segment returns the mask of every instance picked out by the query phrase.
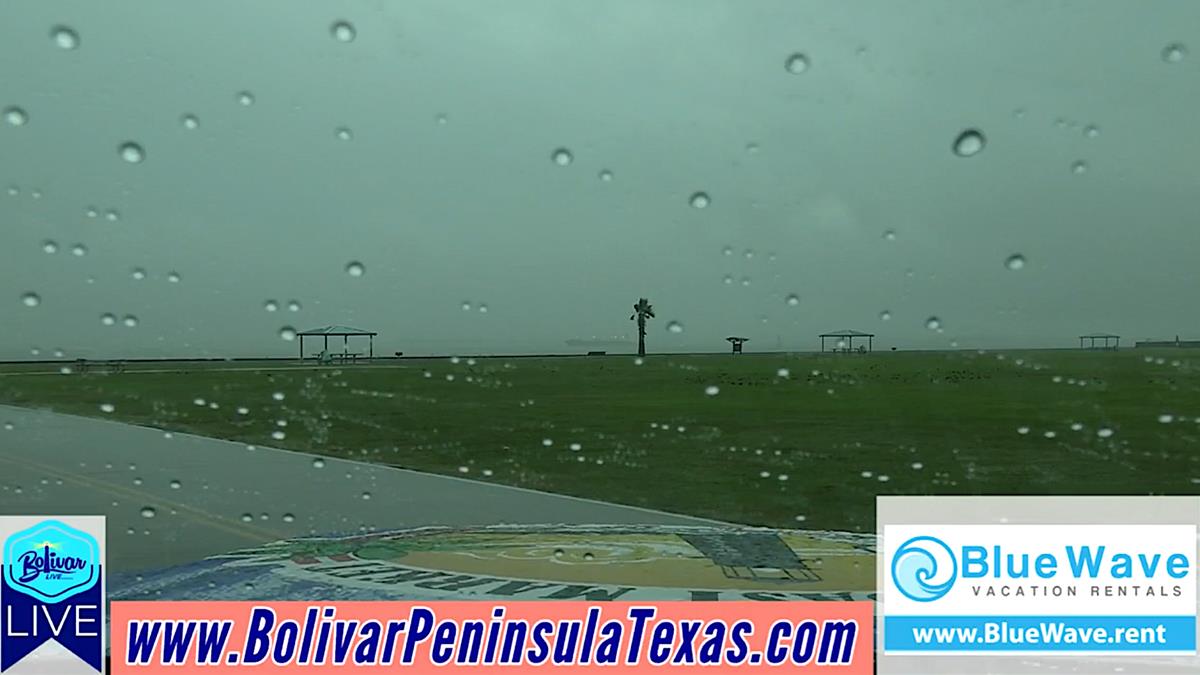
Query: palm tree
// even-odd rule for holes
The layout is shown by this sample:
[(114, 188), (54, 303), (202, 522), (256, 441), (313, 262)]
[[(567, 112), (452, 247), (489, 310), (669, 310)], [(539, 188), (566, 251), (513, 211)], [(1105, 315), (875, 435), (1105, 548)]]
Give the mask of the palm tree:
[(633, 305), (634, 313), (629, 320), (636, 320), (638, 324), (638, 357), (645, 357), (646, 320), (655, 317), (652, 306), (646, 298), (640, 298), (638, 302)]

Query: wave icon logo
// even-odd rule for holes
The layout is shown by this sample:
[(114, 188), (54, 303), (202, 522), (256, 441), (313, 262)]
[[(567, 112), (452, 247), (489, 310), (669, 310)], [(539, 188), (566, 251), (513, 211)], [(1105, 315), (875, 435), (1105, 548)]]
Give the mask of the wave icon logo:
[(945, 596), (952, 588), (957, 578), (958, 571), (957, 561), (949, 546), (939, 539), (931, 536), (917, 536), (905, 541), (894, 553), (891, 568), (893, 582), (899, 591), (908, 599), (918, 602), (930, 602)]

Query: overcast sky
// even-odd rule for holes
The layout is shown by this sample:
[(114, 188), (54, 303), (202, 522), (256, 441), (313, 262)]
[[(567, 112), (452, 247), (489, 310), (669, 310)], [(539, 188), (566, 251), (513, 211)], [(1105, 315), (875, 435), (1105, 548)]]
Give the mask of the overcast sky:
[[(1132, 2), (644, 0), (204, 1), (168, 2), (11, 0), (0, 5), (0, 108), (20, 107), (24, 125), (0, 119), (1, 359), (41, 356), (279, 355), (296, 352), (279, 328), (346, 324), (378, 331), (377, 352), (434, 353), (572, 351), (565, 339), (636, 335), (629, 308), (642, 295), (659, 314), (649, 328), (649, 350), (726, 350), (725, 335), (749, 336), (748, 350), (817, 348), (817, 332), (846, 328), (875, 332), (882, 348), (1070, 346), (1081, 332), (1115, 332), (1128, 339), (1200, 337), (1199, 192), (1200, 2)], [(970, 127), (983, 131), (987, 146), (969, 158), (953, 153), (954, 138)], [(144, 149), (143, 162), (125, 162), (117, 148), (131, 140)], [(52, 35), (59, 24), (75, 32), (79, 44), (64, 50)], [(338, 41), (330, 27), (341, 19), (354, 25), (354, 40)], [(805, 53), (809, 68), (794, 74), (784, 65), (792, 53)], [(1176, 60), (1164, 53), (1173, 42), (1192, 47)], [(697, 190), (711, 196), (707, 209), (689, 205)], [(565, 167), (551, 159), (560, 146), (574, 157)], [(1023, 269), (1006, 269), (1012, 254), (1025, 256)], [(362, 261), (364, 276), (346, 274), (350, 261)]]

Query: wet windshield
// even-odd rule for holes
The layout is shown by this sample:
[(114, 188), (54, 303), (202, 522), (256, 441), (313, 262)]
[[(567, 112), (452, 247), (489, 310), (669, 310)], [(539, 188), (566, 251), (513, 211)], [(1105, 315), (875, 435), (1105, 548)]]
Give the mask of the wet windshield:
[[(221, 555), (306, 566), (370, 559), (387, 565), (387, 583), (355, 586), (367, 597), (457, 596), (859, 598), (874, 594), (875, 495), (1200, 494), (1200, 330), (1195, 311), (1200, 230), (1195, 227), (1197, 59), (1187, 41), (1200, 9), (1190, 2), (965, 3), (631, 2), (222, 2), (7, 2), (0, 10), (0, 204), (3, 338), (0, 342), (0, 514), (104, 513), (114, 593), (135, 597), (299, 597), (350, 572), (311, 578), (300, 591), (262, 575), (155, 577)], [(650, 576), (614, 563), (658, 563)], [(770, 527), (751, 536), (730, 526)]]

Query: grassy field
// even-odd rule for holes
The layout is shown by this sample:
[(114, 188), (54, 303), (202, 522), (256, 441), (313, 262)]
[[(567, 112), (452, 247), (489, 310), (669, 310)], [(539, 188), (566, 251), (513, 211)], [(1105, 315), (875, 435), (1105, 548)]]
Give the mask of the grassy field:
[(209, 365), (167, 372), (138, 371), (162, 366), (136, 366), (121, 375), (36, 373), (14, 368), (0, 376), (0, 401), (286, 448), (291, 448), (746, 523), (865, 531), (873, 529), (875, 494), (1200, 494), (1200, 354), (1177, 350), (1117, 352), (1068, 351), (911, 353), (844, 355), (649, 356), (640, 366), (630, 357), (395, 361), (369, 366)]

